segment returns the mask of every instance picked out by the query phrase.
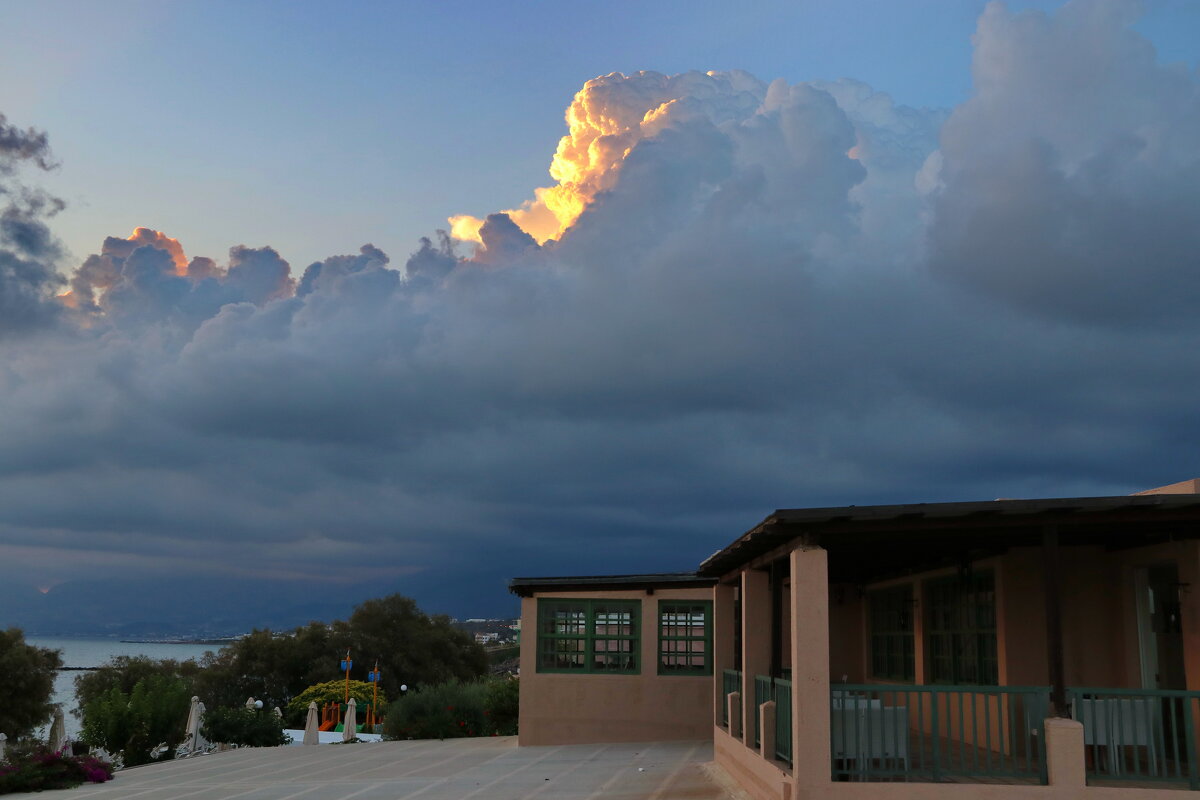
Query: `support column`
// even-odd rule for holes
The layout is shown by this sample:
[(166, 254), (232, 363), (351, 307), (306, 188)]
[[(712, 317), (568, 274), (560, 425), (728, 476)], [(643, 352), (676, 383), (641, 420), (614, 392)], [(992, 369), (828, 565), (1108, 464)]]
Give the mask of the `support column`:
[(715, 716), (714, 723), (715, 727), (722, 727), (727, 709), (724, 692), (724, 670), (734, 668), (734, 599), (735, 587), (730, 584), (718, 584), (714, 587), (713, 602), (713, 638), (712, 642), (714, 703)]
[(827, 552), (817, 547), (802, 546), (790, 552), (791, 586), (792, 705), (793, 775), (796, 787), (816, 787), (831, 784), (830, 700), (829, 593)]
[(1058, 532), (1056, 526), (1048, 525), (1043, 528), (1042, 543), (1044, 570), (1047, 648), (1050, 689), (1050, 716), (1058, 718), (1070, 718), (1065, 689), (1065, 663), (1062, 637)]
[(742, 572), (742, 677), (743, 741), (746, 746), (753, 749), (755, 725), (758, 717), (758, 708), (755, 702), (755, 676), (768, 674), (770, 665), (770, 616), (771, 612), (768, 573), (747, 569)]
[(1182, 585), (1181, 599), (1181, 615), (1186, 688), (1193, 691), (1200, 687), (1200, 544), (1195, 541), (1179, 542), (1177, 562), (1179, 571), (1179, 580)]

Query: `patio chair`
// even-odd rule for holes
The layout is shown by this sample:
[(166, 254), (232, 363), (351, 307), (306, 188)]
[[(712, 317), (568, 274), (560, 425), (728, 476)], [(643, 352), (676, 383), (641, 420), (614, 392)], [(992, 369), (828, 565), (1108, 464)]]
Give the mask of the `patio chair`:
[(909, 728), (907, 706), (882, 707), (876, 698), (869, 706), (862, 697), (863, 705), (857, 705), (852, 698), (835, 698), (831, 708), (831, 748), (833, 760), (855, 763), (858, 773), (870, 772), (874, 761), (899, 763), (907, 773), (909, 766), (909, 754), (908, 750)]
[(1158, 764), (1157, 740), (1161, 727), (1161, 711), (1160, 699), (1152, 697), (1095, 698), (1078, 698), (1072, 708), (1072, 716), (1084, 726), (1085, 745), (1105, 747), (1108, 772), (1113, 775), (1121, 774), (1123, 770), (1121, 748), (1128, 746), (1146, 747), (1151, 772), (1156, 775)]

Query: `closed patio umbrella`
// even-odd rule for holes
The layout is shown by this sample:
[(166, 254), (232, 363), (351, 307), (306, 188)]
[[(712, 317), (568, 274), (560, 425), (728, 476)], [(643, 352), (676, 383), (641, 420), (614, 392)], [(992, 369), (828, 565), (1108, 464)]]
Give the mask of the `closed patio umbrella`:
[(184, 741), (185, 755), (191, 755), (195, 753), (197, 749), (197, 739), (199, 731), (199, 700), (198, 696), (192, 696), (188, 717), (185, 728), (185, 737)]
[(316, 702), (314, 701), (309, 704), (303, 739), (303, 745), (315, 745), (319, 744), (319, 732), (318, 709)]
[(62, 751), (66, 745), (66, 736), (64, 715), (60, 705), (56, 705), (54, 709), (53, 720), (50, 729), (48, 739), (49, 745), (52, 750), (56, 752)]
[(199, 701), (196, 706), (196, 714), (195, 733), (194, 738), (196, 751), (201, 752), (205, 751), (209, 744), (201, 732), (201, 729), (206, 711), (205, 703)]
[(347, 710), (344, 721), (344, 729), (342, 735), (343, 742), (356, 738), (357, 729), (356, 710), (356, 701), (352, 696), (347, 705)]

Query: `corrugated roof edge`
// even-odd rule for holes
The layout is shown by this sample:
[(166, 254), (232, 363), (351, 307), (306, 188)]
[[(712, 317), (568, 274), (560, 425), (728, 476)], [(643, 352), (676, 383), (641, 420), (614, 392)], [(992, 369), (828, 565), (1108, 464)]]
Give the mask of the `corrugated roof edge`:
[(1020, 499), (954, 502), (778, 509), (725, 547), (709, 556), (699, 567), (697, 574), (715, 576), (723, 573), (736, 558), (734, 553), (762, 535), (767, 528), (776, 525), (799, 526), (833, 522), (877, 521), (902, 517), (925, 517), (943, 519), (991, 513), (1015, 516), (1024, 516), (1057, 512), (1087, 513), (1130, 508), (1177, 508), (1200, 504), (1200, 494), (1147, 494), (1067, 498)]
[(614, 589), (641, 589), (665, 587), (711, 586), (715, 584), (716, 578), (701, 576), (694, 572), (672, 573), (613, 575), (531, 577), (517, 577), (509, 580), (509, 591), (520, 596), (529, 596), (538, 590), (591, 589), (603, 588)]

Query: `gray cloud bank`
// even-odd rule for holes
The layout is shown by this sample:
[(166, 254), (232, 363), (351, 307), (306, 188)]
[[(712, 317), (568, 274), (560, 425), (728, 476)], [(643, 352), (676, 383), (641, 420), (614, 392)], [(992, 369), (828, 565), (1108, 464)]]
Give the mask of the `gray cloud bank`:
[(49, 163), (44, 137), (0, 124), (0, 174), (9, 208), (0, 221), (0, 580), (52, 583), (119, 569), (130, 575), (235, 575), (254, 580), (371, 582), (443, 592), (442, 605), (466, 612), (465, 599), (500, 599), (506, 575), (688, 568), (777, 506), (1123, 492), (1197, 475), (1200, 268), (1200, 83), (1190, 67), (1157, 64), (1152, 46), (1133, 31), (1130, 2), (1071, 3), (1053, 16), (989, 6), (977, 25), (973, 98), (951, 112), (897, 106), (888, 95), (851, 80), (792, 85), (739, 73), (611, 75), (589, 83), (589, 101), (613, 120), (647, 120), (589, 208), (557, 239), (539, 245), (502, 214), (487, 219), (482, 246), (426, 240), (399, 270), (373, 245), (296, 271), (272, 248), (233, 247), (224, 263), (193, 257), (153, 230), (109, 240), (60, 286), (44, 217), (53, 207), (13, 183), (18, 162)]

